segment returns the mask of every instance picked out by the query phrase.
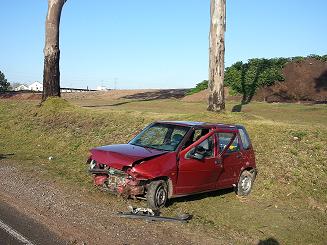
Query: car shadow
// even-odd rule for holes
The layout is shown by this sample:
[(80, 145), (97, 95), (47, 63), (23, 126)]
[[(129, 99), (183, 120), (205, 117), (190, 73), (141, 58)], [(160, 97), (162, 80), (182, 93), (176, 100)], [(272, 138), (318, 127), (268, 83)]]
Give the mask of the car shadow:
[(234, 188), (228, 188), (230, 189), (226, 189), (214, 191), (203, 193), (186, 196), (174, 198), (168, 200), (166, 206), (168, 207), (174, 204), (175, 203), (185, 202), (202, 200), (203, 199), (210, 197), (223, 196), (232, 192), (234, 192)]

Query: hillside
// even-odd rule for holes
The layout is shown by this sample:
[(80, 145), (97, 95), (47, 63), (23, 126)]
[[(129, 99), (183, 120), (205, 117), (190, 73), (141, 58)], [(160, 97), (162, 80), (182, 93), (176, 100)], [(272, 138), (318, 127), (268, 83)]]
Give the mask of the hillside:
[[(287, 63), (282, 70), (284, 81), (274, 83), (274, 85), (263, 88), (259, 88), (252, 100), (260, 101), (275, 102), (304, 102), (323, 103), (327, 103), (327, 62), (311, 58), (296, 60)], [(202, 101), (206, 100), (208, 92), (206, 91), (201, 91), (201, 92), (187, 96), (182, 100), (189, 101)], [(230, 96), (228, 93), (228, 88), (225, 88), (226, 100), (241, 100), (242, 96)]]

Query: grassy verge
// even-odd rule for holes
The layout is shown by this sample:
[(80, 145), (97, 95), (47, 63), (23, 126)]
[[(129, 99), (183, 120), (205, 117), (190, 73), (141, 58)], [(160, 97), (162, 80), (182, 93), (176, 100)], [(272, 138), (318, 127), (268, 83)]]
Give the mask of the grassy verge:
[[(133, 137), (134, 133), (141, 129), (153, 120), (190, 120), (214, 122), (236, 123), (245, 124), (250, 134), (255, 148), (259, 174), (252, 194), (247, 199), (240, 199), (232, 192), (224, 191), (174, 200), (163, 212), (169, 215), (187, 211), (195, 216), (190, 226), (204, 227), (208, 232), (220, 234), (224, 230), (232, 240), (242, 244), (243, 238), (250, 242), (273, 237), (279, 242), (287, 244), (324, 244), (327, 230), (327, 119), (327, 107), (323, 105), (315, 106), (254, 103), (244, 107), (242, 113), (226, 113), (218, 115), (204, 111), (205, 105), (200, 103), (189, 103), (176, 100), (148, 101), (127, 101), (118, 105), (84, 109), (62, 100), (52, 99), (40, 107), (34, 102), (20, 102), (9, 100), (0, 100), (0, 154), (5, 157), (12, 153), (11, 159), (28, 170), (43, 169), (45, 177), (56, 179), (62, 183), (81, 188), (92, 188), (90, 178), (85, 171), (84, 163), (88, 155), (88, 149), (98, 145), (124, 143)], [(233, 104), (228, 104), (228, 109), (232, 108)], [(91, 104), (102, 104), (98, 101)], [(50, 155), (53, 159), (49, 160)]]

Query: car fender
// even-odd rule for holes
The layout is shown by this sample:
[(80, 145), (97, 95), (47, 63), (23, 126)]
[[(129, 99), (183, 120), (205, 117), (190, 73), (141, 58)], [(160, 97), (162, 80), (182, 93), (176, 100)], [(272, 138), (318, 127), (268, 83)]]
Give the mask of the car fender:
[(156, 179), (160, 177), (165, 177), (171, 180), (173, 185), (174, 184), (175, 184), (177, 180), (177, 167), (176, 154), (175, 152), (172, 152), (165, 154), (149, 160), (144, 161), (136, 165), (132, 168), (132, 172), (144, 177), (146, 179), (153, 180), (151, 179)]

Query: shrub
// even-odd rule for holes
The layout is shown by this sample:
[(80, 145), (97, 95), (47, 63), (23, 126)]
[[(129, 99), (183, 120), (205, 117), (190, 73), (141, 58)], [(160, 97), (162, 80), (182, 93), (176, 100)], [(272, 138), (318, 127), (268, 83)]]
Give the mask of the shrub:
[(282, 73), (282, 67), (290, 60), (285, 58), (275, 58), (273, 59), (251, 59), (246, 63), (241, 62), (237, 62), (230, 67), (227, 68), (225, 74), (225, 85), (228, 86), (235, 92), (243, 95), (243, 103), (248, 103), (252, 99), (258, 87), (264, 87), (272, 85), (277, 81), (281, 81), (284, 80)]
[(187, 95), (191, 95), (192, 94), (197, 93), (208, 88), (208, 80), (203, 80), (203, 81), (197, 84), (195, 88), (190, 89), (187, 93)]

